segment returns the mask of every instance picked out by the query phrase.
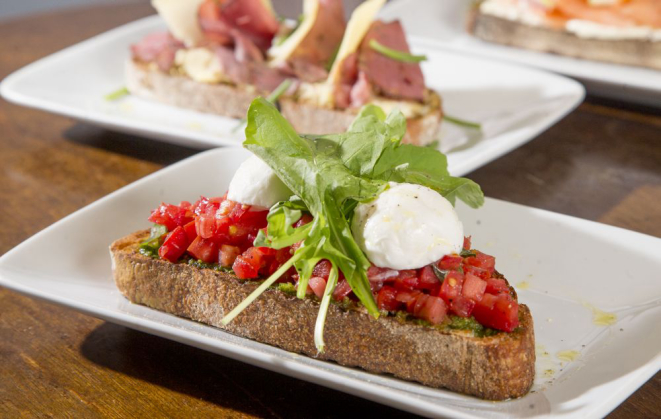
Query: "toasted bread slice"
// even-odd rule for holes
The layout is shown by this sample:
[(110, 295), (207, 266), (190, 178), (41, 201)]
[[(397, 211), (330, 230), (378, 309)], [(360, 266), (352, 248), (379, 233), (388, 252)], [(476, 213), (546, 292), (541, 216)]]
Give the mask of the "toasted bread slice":
[(546, 52), (573, 57), (627, 65), (647, 67), (655, 69), (661, 69), (661, 41), (626, 39), (619, 40), (609, 39), (583, 38), (565, 30), (541, 26), (532, 26), (519, 22), (483, 13), (477, 9), (470, 25), (475, 36), (486, 41), (518, 47), (542, 52)]
[(326, 320), (324, 333), (327, 347), (324, 353), (317, 353), (313, 337), (319, 302), (311, 298), (302, 300), (277, 289), (269, 289), (228, 325), (222, 325), (221, 319), (252, 292), (260, 283), (241, 280), (230, 274), (209, 269), (202, 269), (183, 263), (174, 264), (163, 260), (150, 258), (138, 253), (138, 244), (149, 236), (149, 230), (144, 230), (115, 241), (110, 247), (113, 263), (113, 274), (118, 288), (130, 301), (217, 327), (237, 335), (323, 360), (331, 360), (346, 366), (358, 367), (374, 373), (385, 373), (433, 387), (444, 388), (490, 400), (501, 400), (518, 397), (527, 393), (533, 383), (535, 356), (533, 323), (529, 308), (520, 304), (520, 327), (510, 333), (500, 333), (485, 337), (475, 337), (472, 332), (437, 328), (386, 316), (376, 320), (360, 307), (347, 308), (339, 304), (331, 304)]
[(151, 68), (150, 65), (130, 59), (125, 62), (125, 73), (127, 88), (131, 93), (139, 97), (164, 103), (183, 108), (235, 118), (244, 118), (252, 100), (260, 95), (257, 91), (225, 84), (209, 84), (197, 82), (184, 75), (173, 75)]
[[(235, 118), (244, 118), (250, 103), (261, 93), (253, 89), (225, 84), (209, 84), (197, 82), (184, 75), (173, 75), (151, 68), (150, 65), (130, 59), (125, 63), (125, 72), (127, 88), (131, 93), (139, 97), (197, 111)], [(300, 103), (290, 98), (280, 98), (282, 113), (299, 133), (313, 134), (345, 132), (356, 115), (359, 109), (338, 110), (322, 108), (310, 104)], [(435, 93), (434, 100), (438, 105), (427, 115), (408, 119), (407, 133), (402, 142), (418, 145), (427, 145), (438, 139), (442, 113), (440, 107), (440, 98)]]

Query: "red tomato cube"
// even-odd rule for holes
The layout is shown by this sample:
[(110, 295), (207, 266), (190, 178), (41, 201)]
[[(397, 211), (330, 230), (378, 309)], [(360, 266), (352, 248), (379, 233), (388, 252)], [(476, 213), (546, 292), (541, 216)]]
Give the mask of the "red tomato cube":
[(240, 254), (235, 260), (232, 266), (232, 268), (237, 277), (241, 279), (247, 279), (256, 278), (258, 275), (259, 267), (248, 261)]
[(185, 252), (189, 242), (186, 233), (182, 227), (176, 227), (172, 232), (167, 235), (158, 252), (160, 257), (173, 263), (177, 261)]
[(329, 260), (323, 259), (316, 264), (313, 270), (312, 276), (318, 276), (323, 278), (326, 280), (328, 280), (332, 266), (332, 265)]
[(487, 286), (487, 282), (474, 275), (470, 273), (465, 274), (465, 278), (462, 289), (462, 294), (464, 297), (477, 302), (481, 300), (485, 292)]
[(473, 315), (478, 322), (487, 327), (508, 332), (512, 331), (519, 325), (518, 312), (518, 303), (505, 296), (497, 296), (489, 294), (485, 294), (482, 300), (476, 304)]
[(463, 274), (459, 272), (455, 271), (451, 271), (446, 274), (445, 280), (441, 286), (439, 297), (440, 296), (449, 306), (455, 298), (461, 295), (461, 291), (464, 279)]
[(439, 279), (434, 272), (433, 268), (430, 266), (426, 266), (420, 270), (419, 275), (419, 288), (424, 289), (432, 290), (436, 288), (440, 283)]
[(333, 294), (333, 298), (338, 301), (343, 299), (353, 292), (350, 285), (346, 279), (341, 279), (336, 286), (334, 291)]
[(466, 236), (465, 238), (464, 236), (463, 249), (468, 250), (472, 249), (471, 248), (471, 236)]
[(399, 310), (402, 304), (403, 303), (396, 299), (397, 291), (394, 287), (386, 285), (381, 288), (377, 295), (377, 304), (378, 308), (382, 310), (393, 311)]
[(318, 298), (322, 298), (325, 290), (326, 284), (326, 279), (316, 276), (312, 276), (308, 282), (308, 292), (313, 292)]
[(223, 244), (220, 248), (219, 261), (220, 265), (224, 267), (231, 267), (236, 259), (241, 253), (240, 247)]
[(196, 259), (201, 260), (206, 263), (217, 263), (219, 255), (217, 245), (213, 240), (209, 239), (204, 239), (198, 236), (193, 241), (188, 247), (187, 251), (190, 255)]
[(510, 289), (505, 280), (501, 278), (490, 278), (486, 280), (487, 286), (485, 292), (491, 294), (495, 295), (504, 294), (508, 296), (510, 295)]
[(418, 317), (428, 321), (433, 324), (438, 324), (442, 322), (446, 315), (447, 311), (447, 306), (441, 298), (432, 296), (425, 296), (427, 297), (423, 305), (419, 308)]
[(473, 311), (476, 304), (476, 302), (463, 296), (464, 295), (459, 295), (454, 298), (450, 304), (450, 310), (460, 317), (469, 317)]
[(445, 255), (441, 260), (436, 263), (438, 267), (443, 270), (454, 270), (458, 269), (461, 265), (463, 261), (462, 257), (458, 255)]

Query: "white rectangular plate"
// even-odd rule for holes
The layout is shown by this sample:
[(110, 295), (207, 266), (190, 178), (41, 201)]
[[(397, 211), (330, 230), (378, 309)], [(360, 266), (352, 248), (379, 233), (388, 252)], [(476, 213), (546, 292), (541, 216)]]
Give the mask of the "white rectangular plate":
[(382, 10), (381, 17), (388, 19), (400, 19), (409, 35), (412, 35), (416, 46), (431, 48), (439, 47), (444, 51), (458, 51), (469, 54), (538, 68), (563, 74), (580, 80), (591, 94), (657, 107), (661, 107), (661, 71), (640, 67), (620, 65), (580, 59), (533, 51), (486, 42), (476, 38), (467, 32), (468, 13), (476, 2), (465, 0), (392, 0)]
[[(125, 60), (129, 58), (129, 46), (150, 32), (166, 30), (159, 16), (151, 16), (122, 26), (78, 44), (31, 64), (7, 77), (0, 86), (2, 96), (13, 102), (72, 117), (109, 128), (192, 147), (240, 146), (243, 136), (237, 120), (187, 110), (131, 97), (112, 102), (106, 101), (103, 97), (125, 85), (123, 70)], [(428, 85), (442, 94), (445, 110), (449, 115), (483, 123), (483, 131), (466, 130), (444, 123), (442, 138), (443, 151), (448, 152), (450, 169), (454, 175), (462, 175), (506, 153), (528, 141), (557, 121), (581, 102), (584, 96), (583, 87), (570, 79), (512, 64), (495, 63), (481, 58), (465, 57), (458, 53), (435, 50), (413, 43), (413, 49), (430, 57), (422, 66)]]
[[(436, 416), (501, 418), (552, 415), (563, 417), (601, 417), (614, 408), (658, 370), (661, 365), (661, 280), (661, 239), (588, 221), (491, 199), (478, 211), (459, 204), (458, 209), (468, 235), (472, 235), (474, 246), (496, 256), (498, 267), (518, 289), (520, 301), (529, 305), (533, 314), (538, 352), (536, 381), (532, 392), (521, 399), (497, 403), (484, 401), (298, 355), (229, 334), (218, 329), (129, 303), (116, 289), (112, 280), (108, 245), (116, 239), (149, 225), (145, 216), (161, 202), (195, 201), (199, 196), (222, 195), (239, 163), (249, 155), (245, 150), (235, 148), (210, 150), (173, 165), (117, 191), (60, 221), (21, 244), (0, 258), (0, 285), (33, 296), (52, 301), (119, 324), (188, 344), (272, 370), (417, 413)], [(618, 322), (609, 326), (598, 326), (593, 321), (593, 307), (616, 314)], [(574, 361), (562, 361), (558, 356), (559, 351), (578, 351)]]

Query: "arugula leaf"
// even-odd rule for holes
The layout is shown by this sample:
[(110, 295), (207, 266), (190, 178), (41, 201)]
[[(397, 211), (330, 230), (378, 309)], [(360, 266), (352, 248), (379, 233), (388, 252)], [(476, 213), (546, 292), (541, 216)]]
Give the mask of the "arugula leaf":
[(308, 224), (295, 228), (293, 226), (301, 217), (303, 211), (307, 211), (307, 208), (302, 201), (287, 201), (278, 203), (271, 208), (267, 216), (268, 226), (268, 234), (260, 230), (253, 244), (258, 247), (270, 247), (276, 249), (280, 249), (302, 241), (306, 238), (312, 225)]
[(297, 251), (312, 251), (305, 260), (301, 260), (296, 264), (300, 277), (298, 296), (303, 296), (314, 264), (322, 259), (327, 259), (342, 272), (356, 295), (371, 314), (378, 318), (379, 313), (366, 276), (370, 264), (354, 239), (343, 211), (344, 205), (348, 200), (365, 201), (374, 198), (387, 187), (386, 182), (367, 179), (354, 175), (337, 155), (341, 150), (335, 142), (317, 141), (299, 136), (272, 104), (261, 98), (254, 100), (248, 112), (248, 122), (244, 146), (265, 161), (288, 187), (304, 202), (313, 217), (308, 236)]
[(139, 245), (139, 252), (147, 256), (153, 257), (158, 256), (158, 251), (164, 240), (165, 236), (168, 232), (167, 228), (163, 225), (157, 224), (153, 224), (150, 231), (150, 236), (144, 241)]

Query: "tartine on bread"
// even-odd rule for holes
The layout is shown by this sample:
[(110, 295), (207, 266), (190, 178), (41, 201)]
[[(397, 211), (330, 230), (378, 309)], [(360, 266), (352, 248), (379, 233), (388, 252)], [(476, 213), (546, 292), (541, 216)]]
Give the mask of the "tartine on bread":
[(485, 0), (479, 4), (469, 25), (474, 35), (486, 41), (578, 58), (657, 69), (661, 69), (661, 1), (655, 0)]
[(387, 109), (401, 109), (410, 125), (404, 142), (425, 146), (437, 139), (442, 116), (441, 99), (438, 93), (426, 88), (419, 62), (422, 57), (411, 54), (403, 29), (398, 21), (385, 23), (374, 18), (386, 0), (368, 0), (356, 8), (349, 21), (345, 22), (342, 0), (305, 0), (303, 4), (304, 13), (295, 26), (279, 20), (275, 14), (269, 0), (194, 0), (187, 2), (175, 0), (152, 0), (153, 4), (168, 26), (168, 32), (149, 34), (131, 47), (131, 57), (126, 63), (125, 73), (128, 90), (136, 96), (198, 111), (238, 118), (244, 116), (251, 100), (258, 96), (267, 97), (284, 85), (288, 86), (270, 100), (281, 103), (283, 113), (299, 132), (311, 134), (345, 131), (362, 106), (372, 103)]
[(457, 198), (476, 208), (485, 200), (479, 186), (468, 179), (449, 176), (445, 155), (434, 149), (402, 144), (407, 119), (398, 111), (387, 116), (379, 107), (365, 106), (345, 133), (330, 135), (299, 135), (271, 103), (258, 97), (249, 108), (244, 146), (253, 153), (236, 171), (225, 196), (158, 206), (149, 217), (153, 229), (136, 232), (114, 242), (110, 247), (116, 286), (130, 301), (217, 327), (243, 337), (309, 356), (491, 400), (502, 400), (526, 395), (534, 379), (535, 350), (533, 322), (529, 308), (519, 302), (515, 291), (496, 269), (496, 258), (473, 248), (452, 205)]

